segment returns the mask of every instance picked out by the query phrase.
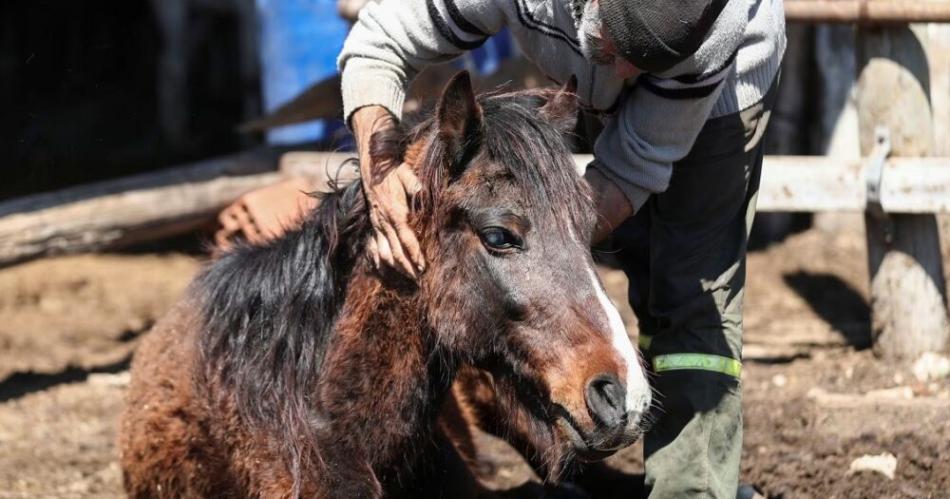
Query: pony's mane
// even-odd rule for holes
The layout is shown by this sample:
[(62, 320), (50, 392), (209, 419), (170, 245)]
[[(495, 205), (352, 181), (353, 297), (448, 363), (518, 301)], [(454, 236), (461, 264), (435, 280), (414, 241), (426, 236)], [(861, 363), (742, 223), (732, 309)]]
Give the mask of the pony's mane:
[(199, 302), (203, 333), (198, 340), (204, 367), (198, 387), (216, 381), (223, 389), (217, 393), (229, 394), (241, 415), (251, 423), (288, 438), (281, 439), (296, 474), (309, 458), (296, 437), (310, 434), (313, 416), (307, 399), (314, 387), (313, 381), (321, 370), (326, 346), (340, 310), (348, 281), (366, 233), (371, 227), (359, 181), (324, 196), (319, 206), (301, 226), (277, 240), (263, 246), (241, 245), (227, 252), (203, 271), (191, 289)]
[[(229, 400), (245, 420), (279, 437), (280, 453), (291, 459), (291, 471), (296, 475), (313, 464), (312, 443), (318, 416), (312, 408), (311, 395), (322, 367), (325, 351), (342, 307), (348, 282), (371, 227), (359, 181), (327, 195), (299, 229), (293, 230), (280, 239), (261, 246), (238, 246), (207, 267), (191, 289), (199, 305), (202, 334), (198, 340), (204, 370), (199, 372), (198, 386), (216, 382)], [(538, 108), (545, 102), (540, 93), (523, 92), (479, 97), (483, 118), (476, 160), (485, 159), (506, 167), (513, 182), (527, 193), (528, 209), (540, 219), (572, 220), (574, 227), (590, 227), (593, 210), (588, 188), (574, 169), (561, 133), (538, 117)], [(408, 145), (432, 136), (435, 123), (432, 117), (412, 127), (402, 125), (373, 138), (371, 155), (375, 161), (399, 164)], [(439, 190), (446, 185), (444, 152), (433, 142), (417, 165), (417, 172), (425, 188), (413, 210), (417, 217), (430, 215)]]

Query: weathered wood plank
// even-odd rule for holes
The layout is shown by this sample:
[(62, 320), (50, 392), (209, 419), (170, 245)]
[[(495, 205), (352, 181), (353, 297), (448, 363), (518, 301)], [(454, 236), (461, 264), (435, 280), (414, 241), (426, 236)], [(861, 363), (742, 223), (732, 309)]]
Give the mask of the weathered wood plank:
[(51, 193), (36, 195), (0, 203), (0, 266), (43, 256), (110, 249), (139, 242), (159, 239), (191, 230), (213, 219), (219, 210), (245, 192), (278, 180), (276, 152), (262, 151), (205, 161), (194, 165), (81, 186)]
[(798, 157), (781, 156), (765, 158), (757, 205), (757, 210), (761, 212), (774, 211), (806, 212), (813, 211), (863, 211), (865, 206), (865, 197), (864, 166), (859, 162), (850, 162), (820, 157)]
[[(866, 168), (862, 162), (822, 157), (804, 157), (775, 156), (765, 159), (758, 203), (758, 211), (864, 211), (866, 202)], [(950, 158), (892, 158), (885, 163), (882, 184), (881, 203), (887, 213), (950, 213)]]
[[(799, 212), (842, 211), (861, 212), (865, 210), (866, 200), (865, 164), (859, 160), (845, 160), (821, 156), (767, 156), (764, 161), (762, 178), (758, 200), (758, 212), (784, 211)], [(886, 162), (883, 175), (882, 204), (886, 212), (897, 213), (950, 213), (950, 157), (942, 158), (892, 158)], [(593, 157), (588, 155), (576, 155), (575, 159), (579, 172), (583, 170)]]
[(879, 0), (789, 0), (784, 3), (786, 19), (790, 22), (825, 23), (889, 24), (915, 22), (950, 22), (950, 2), (939, 0), (909, 1)]

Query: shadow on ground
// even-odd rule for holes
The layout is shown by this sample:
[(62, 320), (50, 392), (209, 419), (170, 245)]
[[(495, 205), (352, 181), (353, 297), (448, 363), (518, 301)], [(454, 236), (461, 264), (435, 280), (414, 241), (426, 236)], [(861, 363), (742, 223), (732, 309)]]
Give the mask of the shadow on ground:
[(16, 373), (0, 383), (0, 403), (14, 400), (34, 392), (41, 391), (54, 386), (66, 383), (84, 382), (91, 374), (102, 373), (115, 374), (129, 369), (131, 354), (119, 361), (102, 366), (87, 369), (72, 367), (60, 372), (50, 374), (28, 373)]
[(867, 348), (871, 345), (870, 328), (870, 307), (861, 294), (840, 278), (831, 274), (799, 271), (783, 275), (783, 280), (791, 289), (804, 299), (815, 313), (840, 333), (848, 344), (859, 349)]

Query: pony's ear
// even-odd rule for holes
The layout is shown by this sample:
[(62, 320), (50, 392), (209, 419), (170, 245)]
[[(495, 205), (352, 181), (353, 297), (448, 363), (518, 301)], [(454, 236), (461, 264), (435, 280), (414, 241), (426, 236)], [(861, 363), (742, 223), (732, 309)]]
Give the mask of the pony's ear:
[(562, 88), (555, 93), (539, 110), (540, 115), (546, 120), (551, 123), (563, 133), (569, 133), (573, 131), (577, 122), (578, 107), (577, 90), (577, 80), (576, 76), (572, 75)]
[(478, 132), (482, 121), (482, 111), (475, 98), (470, 77), (468, 71), (463, 71), (456, 74), (448, 84), (444, 90), (438, 104), (436, 113), (439, 138), (443, 141), (454, 163), (459, 166), (467, 152), (477, 147)]

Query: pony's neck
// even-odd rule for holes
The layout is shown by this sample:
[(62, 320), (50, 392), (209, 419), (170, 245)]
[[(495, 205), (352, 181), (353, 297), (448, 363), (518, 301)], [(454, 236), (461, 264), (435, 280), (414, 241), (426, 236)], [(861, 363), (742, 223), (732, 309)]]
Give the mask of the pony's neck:
[(455, 363), (436, 347), (431, 329), (426, 317), (419, 288), (409, 283), (385, 287), (362, 261), (354, 270), (347, 292), (346, 301), (324, 364), (319, 393), (319, 403), (336, 437), (347, 441), (335, 447), (360, 454), (370, 468), (383, 475), (400, 472), (397, 468), (411, 466), (420, 442), (426, 440), (455, 372)]

